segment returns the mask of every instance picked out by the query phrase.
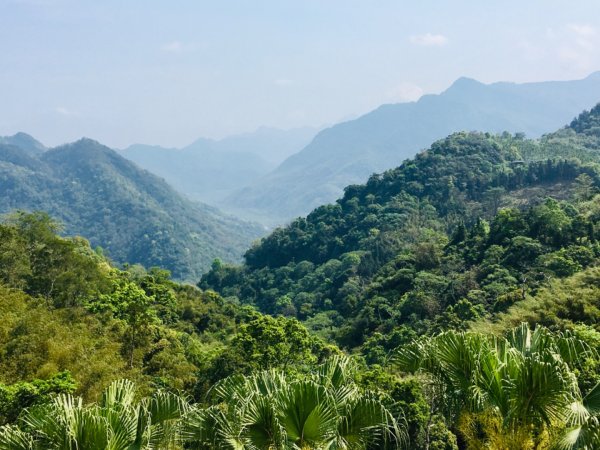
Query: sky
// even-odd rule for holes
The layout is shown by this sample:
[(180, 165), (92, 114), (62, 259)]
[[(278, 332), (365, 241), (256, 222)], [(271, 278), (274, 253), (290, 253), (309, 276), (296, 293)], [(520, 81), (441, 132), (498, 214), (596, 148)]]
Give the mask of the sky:
[(50, 147), (85, 136), (119, 149), (136, 142), (181, 147), (200, 137), (218, 138), (267, 126), (285, 129), (330, 124), (365, 113), (384, 103), (414, 101), (425, 93), (439, 93), (463, 75), (485, 82), (506, 81), (517, 82), (580, 79), (600, 69), (600, 1), (514, 0), (493, 1), (309, 0), (162, 0), (0, 0), (0, 136), (26, 131)]

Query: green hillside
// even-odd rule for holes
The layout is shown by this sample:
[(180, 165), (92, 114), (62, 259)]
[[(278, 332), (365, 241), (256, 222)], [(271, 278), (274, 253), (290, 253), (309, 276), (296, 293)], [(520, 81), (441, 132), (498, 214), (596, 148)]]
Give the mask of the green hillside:
[(83, 139), (77, 142), (35, 154), (14, 145), (0, 145), (0, 212), (7, 213), (16, 209), (47, 211), (63, 223), (65, 234), (85, 236), (95, 246), (101, 246), (109, 257), (120, 263), (138, 263), (147, 267), (158, 266), (171, 270), (176, 279), (195, 280), (216, 256), (232, 262), (239, 260), (244, 250), (263, 231), (256, 226), (236, 220), (209, 206), (193, 204), (177, 193), (159, 178), (139, 168), (112, 150), (92, 140)]
[[(307, 330), (294, 318), (266, 316), (209, 292), (170, 281), (166, 270), (132, 267), (126, 271), (115, 269), (83, 239), (58, 237), (55, 224), (47, 215), (20, 213), (0, 224), (0, 399), (0, 448), (14, 450), (60, 448), (106, 449), (155, 448), (159, 449), (300, 448), (317, 449), (348, 441), (352, 449), (475, 449), (488, 444), (518, 449), (547, 448), (564, 442), (564, 448), (593, 448), (598, 443), (597, 404), (600, 359), (594, 349), (600, 342), (600, 331), (575, 321), (595, 323), (597, 315), (596, 268), (587, 269), (518, 302), (526, 318), (546, 324), (533, 329), (523, 323), (512, 329), (516, 305), (497, 315), (494, 332), (459, 331), (464, 324), (453, 315), (445, 325), (448, 331), (405, 341), (391, 353), (386, 367), (365, 364), (364, 358), (347, 356)], [(372, 347), (365, 355), (371, 360), (379, 355)], [(557, 290), (556, 300), (548, 293)]]
[(591, 162), (599, 150), (594, 124), (600, 114), (598, 107), (582, 115), (569, 126), (536, 142), (508, 134), (457, 133), (433, 144), (430, 148), (395, 169), (371, 177), (367, 184), (346, 187), (344, 197), (334, 204), (324, 206), (274, 232), (247, 251), (242, 267), (217, 263), (198, 285), (258, 307), (263, 312), (300, 318), (312, 330), (348, 349), (360, 348), (373, 361), (381, 362), (387, 351), (419, 334), (467, 326), (467, 322), (493, 316), (552, 279), (568, 276), (597, 262), (596, 194), (600, 180), (595, 163), (584, 163), (572, 157), (583, 155)]
[[(419, 450), (542, 449), (595, 449), (600, 444), (600, 307), (599, 298), (600, 174), (598, 166), (600, 107), (595, 107), (559, 131), (535, 141), (511, 134), (455, 133), (397, 168), (372, 177), (367, 184), (346, 187), (344, 198), (266, 236), (246, 252), (246, 264), (237, 267), (216, 259), (197, 287), (171, 282), (168, 271), (134, 265), (119, 269), (83, 238), (59, 237), (58, 226), (46, 213), (12, 213), (0, 226), (0, 449), (21, 450), (71, 448), (129, 450), (133, 448), (184, 449), (415, 449)], [(52, 168), (68, 182), (81, 182), (117, 166), (133, 180), (137, 169), (106, 149), (87, 166), (90, 157), (63, 147), (33, 158), (11, 146), (3, 148), (4, 163), (38, 173)]]

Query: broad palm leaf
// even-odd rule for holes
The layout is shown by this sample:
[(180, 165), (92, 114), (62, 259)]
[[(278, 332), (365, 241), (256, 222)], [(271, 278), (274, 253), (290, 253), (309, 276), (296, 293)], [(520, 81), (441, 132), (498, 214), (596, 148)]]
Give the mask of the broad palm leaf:
[(396, 421), (377, 397), (360, 391), (355, 385), (352, 377), (353, 365), (347, 358), (336, 357), (328, 361), (313, 373), (301, 379), (289, 380), (283, 373), (276, 371), (265, 371), (247, 377), (233, 376), (220, 382), (210, 390), (210, 397), (215, 404), (207, 408), (194, 408), (188, 412), (185, 420), (184, 437), (195, 449), (237, 449), (241, 450), (270, 449), (350, 449), (361, 450), (375, 446), (382, 448), (399, 446), (401, 433)]
[(456, 413), (451, 418), (453, 425), (458, 426), (458, 417), (495, 417), (503, 424), (498, 433), (513, 436), (522, 435), (525, 429), (533, 442), (541, 435), (564, 425), (580, 411), (581, 398), (573, 368), (578, 360), (591, 351), (583, 342), (568, 334), (552, 333), (541, 326), (532, 331), (527, 324), (523, 324), (510, 332), (506, 338), (489, 337), (478, 333), (449, 331), (428, 339), (423, 339), (397, 351), (395, 361), (402, 370), (410, 372), (423, 372), (429, 375), (446, 402), (447, 409)]
[(138, 403), (135, 402), (135, 385), (126, 379), (112, 383), (105, 391), (100, 404), (84, 406), (81, 398), (70, 395), (59, 395), (48, 404), (26, 410), (21, 421), (21, 428), (7, 427), (0, 430), (0, 448), (59, 450), (146, 450), (179, 448), (180, 425), (181, 419), (188, 407), (184, 400), (170, 393), (160, 392)]
[(15, 426), (4, 426), (0, 428), (0, 450), (33, 450), (34, 446), (33, 437), (28, 433), (24, 432)]
[(345, 406), (345, 410), (338, 423), (337, 442), (334, 448), (345, 449), (363, 449), (373, 445), (381, 448), (400, 445), (401, 440), (401, 434), (397, 423), (387, 409), (377, 399), (367, 396), (360, 396), (348, 402)]
[(572, 407), (573, 413), (570, 418), (571, 427), (565, 432), (555, 447), (561, 450), (591, 450), (600, 448), (600, 382), (582, 399), (584, 400), (579, 404), (575, 403)]
[(279, 418), (285, 430), (288, 442), (293, 446), (302, 449), (323, 447), (327, 443), (335, 439), (337, 416), (333, 400), (325, 387), (314, 382), (308, 380), (290, 383), (283, 391), (278, 393), (277, 399), (279, 404)]

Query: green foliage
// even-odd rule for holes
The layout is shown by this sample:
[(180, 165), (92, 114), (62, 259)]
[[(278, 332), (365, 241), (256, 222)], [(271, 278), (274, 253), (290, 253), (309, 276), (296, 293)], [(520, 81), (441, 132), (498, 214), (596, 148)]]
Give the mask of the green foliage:
[(31, 382), (19, 382), (12, 385), (6, 385), (0, 384), (0, 425), (15, 422), (17, 418), (23, 409), (48, 402), (53, 394), (71, 394), (76, 388), (76, 384), (69, 371), (65, 371), (54, 375), (50, 378), (45, 380), (36, 379)]
[[(427, 373), (433, 384), (440, 407), (451, 426), (458, 430), (465, 440), (467, 448), (528, 448), (534, 446), (546, 448), (570, 427), (594, 427), (591, 415), (595, 414), (584, 400), (578, 386), (574, 370), (582, 359), (595, 353), (587, 344), (570, 333), (552, 333), (540, 326), (533, 330), (523, 324), (501, 338), (474, 333), (446, 332), (429, 339), (422, 339), (409, 346), (399, 349), (395, 360), (402, 371)], [(587, 396), (595, 399), (595, 387)]]
[(182, 397), (160, 390), (137, 401), (135, 384), (126, 380), (115, 381), (108, 386), (98, 403), (84, 404), (83, 400), (68, 394), (60, 394), (45, 403), (26, 409), (16, 424), (0, 427), (0, 449), (31, 450), (54, 448), (71, 448), (128, 450), (137, 449), (173, 449), (192, 448), (205, 449), (256, 448), (299, 449), (338, 448), (342, 449), (399, 448), (405, 444), (405, 433), (392, 413), (375, 391), (365, 390), (355, 383), (356, 369), (349, 359), (337, 357), (331, 359), (304, 376), (293, 377), (277, 371), (260, 371), (248, 377), (237, 376), (224, 379), (213, 387), (208, 405), (191, 405)]
[(22, 289), (30, 295), (42, 297), (48, 302), (58, 307), (80, 305), (83, 299), (107, 290), (105, 280), (108, 267), (99, 256), (91, 250), (87, 241), (80, 238), (67, 239), (56, 236), (59, 226), (47, 214), (38, 212), (30, 214), (18, 212), (8, 216), (5, 223), (0, 224), (0, 259), (4, 260), (0, 274), (0, 280), (7, 286)]
[(176, 395), (160, 391), (139, 401), (135, 401), (135, 384), (126, 380), (121, 380), (113, 383), (107, 387), (99, 404), (84, 405), (83, 400), (68, 394), (60, 394), (48, 403), (28, 409), (20, 420), (19, 425), (0, 428), (0, 448), (8, 450), (44, 450), (49, 448), (103, 450), (107, 449), (122, 450), (138, 450), (150, 448), (159, 448), (163, 449), (180, 448), (180, 433), (181, 419), (188, 409), (187, 403)]
[(576, 324), (582, 323), (589, 324), (599, 331), (600, 313), (600, 270), (597, 266), (562, 280), (552, 280), (548, 286), (539, 289), (533, 296), (528, 296), (522, 301), (514, 305), (504, 313), (498, 315), (495, 326), (501, 329), (507, 329), (523, 321), (533, 324), (541, 324), (545, 326), (563, 329), (573, 329)]
[(193, 287), (176, 284), (170, 280), (168, 271), (156, 268), (146, 271), (139, 266), (130, 266), (126, 272), (113, 268), (101, 254), (94, 252), (84, 240), (58, 237), (56, 224), (46, 215), (17, 213), (0, 225), (0, 257), (4, 263), (0, 266), (0, 310), (3, 320), (0, 324), (0, 381), (9, 384), (32, 379), (46, 379), (61, 371), (69, 370), (77, 381), (77, 393), (88, 399), (97, 398), (102, 388), (115, 379), (125, 375), (138, 382), (144, 390), (157, 386), (172, 389), (192, 389), (198, 382), (197, 375), (210, 365), (204, 357), (234, 336), (236, 327), (244, 319), (233, 306), (214, 293), (204, 293)]
[(280, 317), (275, 318), (256, 314), (254, 318), (241, 326), (233, 340), (231, 346), (233, 351), (239, 354), (241, 358), (249, 364), (252, 369), (268, 369), (276, 367), (287, 367), (301, 364), (309, 366), (317, 361), (314, 351), (320, 351), (320, 343), (309, 335), (307, 331), (297, 320)]
[(211, 291), (202, 292), (195, 287), (172, 282), (168, 271), (157, 268), (146, 270), (139, 265), (127, 266), (125, 270), (115, 269), (100, 253), (92, 251), (85, 240), (58, 237), (55, 223), (46, 215), (19, 213), (0, 226), (0, 230), (7, 238), (0, 242), (0, 254), (5, 254), (0, 290), (0, 310), (3, 320), (0, 325), (0, 381), (9, 384), (32, 379), (48, 379), (58, 372), (69, 370), (77, 382), (77, 393), (88, 399), (97, 399), (103, 387), (124, 375), (136, 381), (145, 392), (158, 388), (188, 392), (201, 399), (212, 383), (229, 375), (267, 368), (284, 368), (289, 371), (307, 371), (316, 363), (337, 350), (314, 337), (295, 319), (265, 317), (248, 307), (240, 308)]
[[(158, 266), (169, 269), (176, 279), (196, 280), (204, 269), (208, 269), (212, 260), (218, 257), (230, 262), (238, 261), (249, 244), (264, 232), (257, 226), (242, 222), (224, 214), (209, 206), (188, 201), (176, 192), (161, 179), (139, 168), (116, 152), (92, 140), (83, 139), (74, 143), (41, 152), (30, 152), (26, 149), (0, 144), (0, 213), (8, 213), (16, 209), (31, 211), (44, 210), (65, 224), (65, 234), (72, 236), (83, 235), (96, 247), (100, 245), (108, 256), (120, 263), (140, 263), (147, 267)], [(64, 250), (56, 241), (52, 247), (40, 250), (58, 258)], [(54, 275), (50, 273), (45, 283), (51, 285)], [(50, 289), (47, 284), (39, 289)]]
[(122, 279), (117, 281), (116, 285), (111, 294), (107, 295), (100, 295), (97, 300), (93, 300), (85, 306), (93, 312), (103, 312), (108, 311), (116, 318), (124, 321), (127, 325), (126, 338), (127, 344), (125, 349), (128, 359), (130, 368), (132, 368), (134, 363), (134, 353), (136, 348), (143, 343), (150, 333), (152, 325), (157, 324), (158, 320), (156, 313), (151, 307), (155, 300), (154, 296), (148, 296), (144, 290), (136, 284), (127, 280)]
[(238, 373), (249, 374), (257, 371), (271, 369), (281, 369), (289, 373), (304, 372), (310, 370), (314, 365), (330, 355), (338, 352), (337, 348), (325, 344), (322, 340), (309, 334), (306, 328), (295, 319), (290, 319), (283, 317), (273, 317), (249, 311), (244, 323), (240, 326), (230, 342), (217, 353), (210, 362), (199, 374), (200, 383), (196, 387), (195, 397), (200, 397), (206, 392), (209, 386), (228, 376)]
[(358, 374), (360, 385), (377, 392), (382, 392), (386, 394), (382, 399), (388, 406), (395, 416), (402, 417), (406, 425), (408, 437), (411, 448), (424, 449), (457, 450), (456, 441), (456, 436), (449, 430), (441, 417), (433, 412), (428, 402), (421, 382), (416, 378), (402, 378), (385, 370), (378, 364), (362, 370)]
[(79, 392), (88, 397), (93, 397), (98, 394), (100, 389), (114, 379), (123, 375), (125, 367), (120, 357), (121, 339), (121, 331), (115, 323), (107, 322), (90, 315), (80, 308), (72, 307), (55, 310), (48, 309), (45, 302), (41, 302), (18, 291), (8, 289), (0, 284), (0, 315), (3, 319), (0, 323), (0, 366), (1, 382), (9, 384), (37, 378), (46, 379), (59, 371), (69, 370), (77, 382)]
[(597, 105), (589, 111), (585, 111), (572, 121), (569, 127), (578, 133), (588, 135), (600, 137), (600, 104)]
[(246, 377), (231, 377), (220, 382), (211, 391), (211, 406), (193, 408), (187, 419), (186, 436), (198, 449), (229, 448), (256, 448), (303, 449), (334, 448), (339, 449), (398, 448), (403, 442), (404, 434), (393, 415), (373, 392), (362, 390), (352, 379), (354, 374), (351, 362), (344, 358), (332, 358), (310, 373), (299, 378), (292, 378), (284, 372), (274, 371), (258, 372)]
[(371, 177), (365, 185), (347, 187), (344, 196), (336, 204), (323, 206), (256, 243), (245, 255), (246, 263), (241, 266), (218, 264), (202, 277), (199, 286), (204, 289), (213, 289), (225, 297), (254, 306), (264, 313), (296, 317), (324, 338), (350, 350), (359, 347), (370, 362), (383, 362), (389, 349), (381, 338), (376, 346), (370, 336), (390, 336), (395, 330), (408, 328), (420, 335), (447, 329), (467, 329), (471, 323), (503, 312), (555, 278), (567, 277), (595, 264), (599, 254), (596, 240), (600, 197), (594, 194), (600, 180), (596, 166), (557, 158), (557, 147), (549, 143), (549, 136), (539, 141), (529, 141), (520, 136), (473, 133), (457, 133), (433, 144), (431, 148), (393, 170)]

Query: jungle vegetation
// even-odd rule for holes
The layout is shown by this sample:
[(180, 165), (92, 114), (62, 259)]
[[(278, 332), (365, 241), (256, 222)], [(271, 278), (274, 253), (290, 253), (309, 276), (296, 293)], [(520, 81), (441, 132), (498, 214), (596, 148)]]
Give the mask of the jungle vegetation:
[(511, 134), (458, 133), (445, 138), (397, 168), (371, 178), (366, 185), (348, 187), (337, 204), (323, 206), (263, 239), (246, 252), (244, 264), (235, 266), (216, 260), (197, 285), (176, 283), (164, 268), (114, 264), (83, 237), (62, 237), (59, 224), (44, 212), (12, 212), (0, 225), (0, 449), (365, 449), (405, 448), (429, 450), (488, 449), (594, 449), (600, 447), (600, 177), (597, 164), (600, 135), (600, 106), (579, 116), (570, 126), (535, 141)]

